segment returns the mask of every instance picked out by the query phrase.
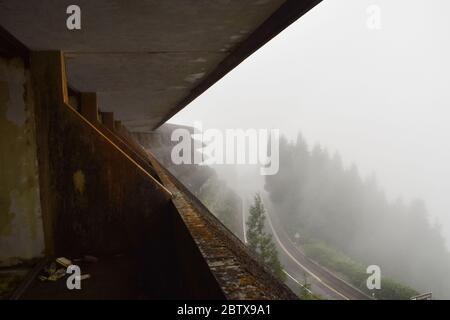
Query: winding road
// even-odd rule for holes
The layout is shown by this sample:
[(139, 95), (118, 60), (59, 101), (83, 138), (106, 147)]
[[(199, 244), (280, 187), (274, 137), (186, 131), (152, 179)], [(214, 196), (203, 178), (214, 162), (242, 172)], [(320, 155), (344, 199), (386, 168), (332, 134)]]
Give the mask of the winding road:
[(277, 217), (272, 217), (269, 213), (270, 210), (266, 210), (266, 214), (268, 225), (272, 233), (280, 254), (280, 259), (287, 277), (287, 284), (290, 285), (291, 289), (298, 290), (298, 287), (303, 285), (305, 278), (311, 286), (310, 291), (314, 294), (319, 296), (324, 299), (335, 300), (369, 300), (373, 298), (368, 295), (337, 276), (317, 263), (308, 258), (292, 241), (278, 221)]

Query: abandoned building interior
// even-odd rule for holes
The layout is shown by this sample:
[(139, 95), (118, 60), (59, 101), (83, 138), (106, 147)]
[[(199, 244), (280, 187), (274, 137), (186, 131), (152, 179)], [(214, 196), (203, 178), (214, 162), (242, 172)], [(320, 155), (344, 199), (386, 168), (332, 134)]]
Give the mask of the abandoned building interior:
[[(244, 244), (210, 213), (208, 209), (176, 179), (141, 141), (253, 53), (320, 2), (316, 0), (186, 1), (141, 1), (132, 6), (125, 0), (77, 1), (81, 11), (81, 30), (69, 30), (66, 26), (68, 1), (28, 1), (0, 1), (0, 253), (1, 281), (7, 281), (8, 272), (21, 275), (11, 288), (10, 299), (296, 299), (296, 295), (262, 266)], [(68, 290), (64, 281), (51, 283), (38, 280), (39, 270), (57, 257), (77, 258), (88, 255), (98, 257), (98, 264), (80, 264), (84, 272), (93, 276), (83, 283), (83, 290)]]

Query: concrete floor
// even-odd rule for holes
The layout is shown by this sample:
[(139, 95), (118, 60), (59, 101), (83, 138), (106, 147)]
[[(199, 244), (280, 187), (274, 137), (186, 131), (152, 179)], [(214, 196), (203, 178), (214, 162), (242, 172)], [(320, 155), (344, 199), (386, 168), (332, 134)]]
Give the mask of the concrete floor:
[(102, 300), (106, 299), (110, 300), (121, 299), (147, 299), (157, 297), (156, 293), (151, 293), (148, 288), (143, 287), (142, 277), (146, 276), (142, 269), (140, 259), (136, 256), (125, 255), (121, 256), (105, 257), (99, 259), (97, 263), (76, 263), (80, 266), (82, 274), (90, 274), (91, 278), (81, 281), (81, 290), (68, 290), (66, 284), (67, 276), (56, 281), (57, 282), (42, 281), (36, 278), (20, 299), (25, 300), (89, 300)]

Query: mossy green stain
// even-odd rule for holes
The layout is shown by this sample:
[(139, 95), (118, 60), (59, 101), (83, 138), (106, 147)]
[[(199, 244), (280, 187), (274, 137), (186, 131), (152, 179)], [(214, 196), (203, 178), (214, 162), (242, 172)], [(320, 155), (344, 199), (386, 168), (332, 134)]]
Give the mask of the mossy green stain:
[[(7, 62), (8, 66), (3, 65), (1, 69), (6, 70), (6, 74), (1, 73), (0, 86), (0, 236), (10, 236), (14, 233), (12, 223), (16, 216), (22, 216), (21, 222), (27, 225), (20, 226), (28, 229), (34, 239), (37, 234), (37, 213), (39, 213), (39, 201), (35, 138), (34, 119), (27, 95), (26, 75), (21, 75), (24, 83), (17, 83), (7, 77), (11, 69), (15, 72), (24, 72), (22, 62), (13, 60)], [(9, 107), (26, 109), (26, 122), (20, 125), (9, 120), (7, 114)], [(12, 94), (18, 94), (17, 90), (22, 90), (22, 100), (18, 106), (15, 101), (12, 107)]]

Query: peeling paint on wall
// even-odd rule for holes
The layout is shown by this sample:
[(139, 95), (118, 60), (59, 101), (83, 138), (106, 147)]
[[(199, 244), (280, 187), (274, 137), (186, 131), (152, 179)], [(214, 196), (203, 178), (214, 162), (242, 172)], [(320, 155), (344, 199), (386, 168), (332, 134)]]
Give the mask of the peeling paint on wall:
[(39, 190), (38, 168), (36, 150), (36, 141), (34, 117), (34, 107), (29, 73), (25, 68), (22, 59), (8, 60), (1, 58), (0, 63), (0, 194), (0, 266), (11, 265), (16, 263), (23, 259), (29, 259), (42, 255), (44, 245)]

